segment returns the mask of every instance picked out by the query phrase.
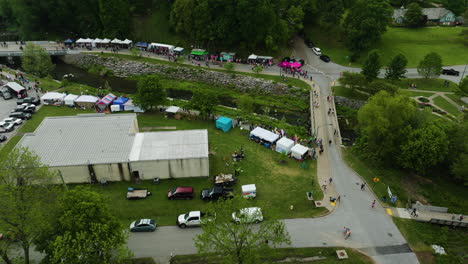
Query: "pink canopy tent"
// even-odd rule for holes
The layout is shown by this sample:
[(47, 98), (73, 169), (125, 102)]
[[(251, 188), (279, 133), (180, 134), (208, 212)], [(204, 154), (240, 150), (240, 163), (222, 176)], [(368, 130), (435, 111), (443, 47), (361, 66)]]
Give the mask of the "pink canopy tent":
[(301, 64), (297, 62), (294, 62), (290, 64), (291, 67), (296, 68), (300, 68), (302, 65)]
[(278, 64), (279, 66), (284, 68), (289, 67), (290, 67), (290, 63), (286, 61), (284, 61)]

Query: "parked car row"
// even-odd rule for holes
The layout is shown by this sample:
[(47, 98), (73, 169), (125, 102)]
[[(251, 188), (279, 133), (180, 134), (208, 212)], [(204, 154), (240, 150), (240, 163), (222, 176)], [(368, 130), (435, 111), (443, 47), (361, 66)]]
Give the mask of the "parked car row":
[[(16, 127), (17, 126), (21, 125), (23, 121), (21, 119), (13, 117), (9, 117), (11, 118), (6, 118), (0, 122), (0, 128), (2, 129), (0, 132), (1, 133), (5, 133), (13, 131)], [(0, 142), (6, 141), (6, 137), (4, 136), (1, 137), (5, 137), (5, 139), (4, 140), (0, 140)]]

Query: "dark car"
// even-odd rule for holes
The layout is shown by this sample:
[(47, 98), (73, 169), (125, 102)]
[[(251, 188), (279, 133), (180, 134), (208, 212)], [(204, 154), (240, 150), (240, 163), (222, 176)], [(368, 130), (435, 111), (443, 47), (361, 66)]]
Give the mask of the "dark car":
[(232, 195), (233, 189), (229, 189), (222, 187), (213, 187), (215, 188), (207, 189), (203, 189), (201, 192), (200, 198), (203, 200), (207, 201), (210, 200), (217, 200), (220, 198), (233, 198), (233, 193)]
[(10, 112), (19, 112), (32, 113), (30, 114), (34, 113), (35, 109), (35, 107), (31, 107), (23, 104), (24, 105), (19, 105), (15, 107), (15, 109)]
[(307, 47), (312, 48), (314, 47), (314, 43), (310, 40), (309, 39), (305, 39), (304, 42)]
[(442, 72), (442, 74), (447, 75), (459, 76), (459, 71), (457, 71), (454, 69), (443, 69)]
[(25, 97), (25, 98), (17, 100), (17, 105), (22, 105), (20, 104), (28, 103), (36, 105), (39, 105), (40, 104), (40, 100), (38, 98), (34, 97)]
[(0, 135), (0, 142), (3, 142), (7, 140), (7, 137), (3, 135)]
[(325, 55), (321, 55), (320, 58), (322, 61), (327, 62), (327, 63), (331, 61), (329, 57), (330, 56)]
[(141, 219), (131, 223), (130, 227), (130, 231), (133, 232), (151, 232), (155, 231), (157, 226), (155, 220), (151, 219)]
[(12, 112), (14, 113), (10, 113), (9, 117), (23, 119), (21, 120), (26, 120), (31, 118), (31, 114), (23, 112)]
[(176, 188), (169, 189), (167, 194), (167, 198), (171, 200), (176, 199), (193, 199), (194, 195), (194, 191), (193, 187), (174, 187)]

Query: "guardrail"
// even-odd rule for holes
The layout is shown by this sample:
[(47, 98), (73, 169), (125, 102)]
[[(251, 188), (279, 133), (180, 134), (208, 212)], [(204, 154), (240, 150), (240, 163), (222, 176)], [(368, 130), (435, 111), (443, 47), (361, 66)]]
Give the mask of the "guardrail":
[(429, 222), (434, 224), (445, 225), (456, 227), (468, 227), (468, 222), (464, 222), (453, 220), (447, 220), (441, 219), (431, 218)]

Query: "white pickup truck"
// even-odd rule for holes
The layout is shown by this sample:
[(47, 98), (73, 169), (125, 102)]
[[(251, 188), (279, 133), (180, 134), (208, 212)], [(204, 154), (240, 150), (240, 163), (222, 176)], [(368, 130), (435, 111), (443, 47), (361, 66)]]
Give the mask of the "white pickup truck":
[(191, 212), (184, 214), (182, 214), (178, 216), (176, 224), (181, 228), (191, 227), (200, 226), (202, 218), (205, 217), (209, 217), (205, 213), (198, 211), (191, 211)]

